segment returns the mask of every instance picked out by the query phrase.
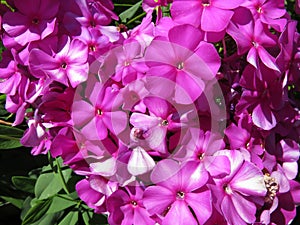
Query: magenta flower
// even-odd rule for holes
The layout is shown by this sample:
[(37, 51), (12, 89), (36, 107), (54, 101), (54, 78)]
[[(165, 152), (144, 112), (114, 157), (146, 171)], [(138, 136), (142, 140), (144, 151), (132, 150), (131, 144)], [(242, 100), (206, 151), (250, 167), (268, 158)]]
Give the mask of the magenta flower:
[[(6, 51), (2, 53), (3, 58), (0, 63), (0, 78), (1, 80), (0, 85), (0, 89), (1, 93), (3, 93), (11, 95), (15, 95), (17, 91), (19, 85), (21, 81), (21, 77), (28, 72), (20, 66), (19, 68), (17, 62), (13, 59), (17, 56), (16, 55), (12, 56), (11, 52), (7, 51)], [(12, 53), (15, 53), (13, 50)]]
[[(248, 109), (250, 113), (252, 110), (252, 118), (254, 125), (255, 125), (265, 130), (269, 130), (273, 128), (277, 125), (276, 111), (280, 110), (283, 106), (283, 96), (282, 83), (277, 79), (277, 75), (273, 71), (262, 65), (260, 66), (260, 70), (256, 70), (255, 68), (250, 65), (248, 65), (245, 70), (241, 79), (240, 83), (245, 89), (242, 94), (241, 99), (237, 105), (237, 111), (241, 112), (246, 109)], [(263, 80), (261, 80), (257, 77), (262, 77)]]
[(146, 97), (143, 101), (147, 107), (150, 115), (148, 115), (136, 112), (133, 113), (130, 118), (130, 123), (134, 126), (133, 130), (136, 132), (141, 132), (141, 137), (133, 134), (134, 141), (137, 141), (137, 143), (141, 143), (146, 142), (145, 144), (150, 147), (150, 149), (156, 150), (162, 154), (167, 154), (166, 136), (168, 131), (175, 130), (181, 126), (178, 120), (174, 120), (174, 113), (176, 116), (176, 112), (167, 101), (156, 97)]
[[(256, 219), (256, 206), (255, 204), (259, 198), (263, 199), (267, 192), (267, 190), (264, 181), (264, 177), (261, 171), (252, 163), (244, 160), (242, 153), (236, 150), (226, 150), (222, 151), (218, 151), (217, 154), (227, 156), (231, 163), (231, 170), (230, 174), (221, 179), (214, 179), (215, 185), (208, 185), (211, 190), (214, 197), (213, 199), (214, 205), (219, 212), (224, 216), (228, 224), (234, 224), (245, 225), (249, 223), (254, 223)], [(252, 201), (257, 198), (256, 202)], [(250, 196), (254, 198), (249, 198)]]
[(255, 20), (259, 18), (262, 22), (271, 26), (275, 29), (282, 32), (287, 22), (287, 18), (281, 18), (287, 13), (284, 7), (284, 1), (280, 0), (248, 0), (241, 4), (241, 5), (251, 10), (251, 12), (253, 15)]
[(151, 215), (155, 215), (162, 216), (162, 225), (172, 224), (177, 225), (188, 224), (193, 225), (205, 223), (211, 215), (212, 211), (211, 201), (210, 200), (211, 196), (210, 192), (204, 186), (208, 179), (208, 174), (204, 171), (202, 171), (198, 164), (195, 162), (190, 161), (180, 166), (174, 160), (163, 160), (157, 164), (151, 175), (151, 180), (157, 185), (153, 186), (147, 187), (144, 193), (143, 204)]
[(54, 32), (56, 21), (55, 17), (58, 11), (59, 7), (59, 0), (18, 0), (13, 2), (17, 10), (14, 12), (8, 12), (4, 14), (3, 19), (3, 27), (6, 32), (18, 43), (23, 46), (30, 42), (43, 39), (49, 35)]
[(135, 224), (152, 225), (156, 224), (154, 220), (150, 218), (150, 215), (143, 205), (143, 196), (144, 190), (139, 186), (131, 187), (125, 187), (124, 190), (120, 189), (116, 191), (111, 195), (109, 197), (107, 201), (107, 207), (109, 214), (108, 220), (109, 224), (114, 225), (130, 225)]
[[(99, 83), (94, 84), (90, 78), (88, 85), (93, 85), (95, 87), (89, 86), (90, 90), (87, 88), (89, 94), (90, 94), (88, 102), (87, 100), (79, 99), (73, 103), (72, 113), (72, 117), (74, 122), (74, 126), (81, 131), (88, 140), (104, 140), (108, 134), (108, 130), (114, 134), (117, 135), (124, 131), (127, 125), (127, 114), (119, 109), (121, 106), (121, 98), (117, 98), (119, 92), (118, 87), (112, 85), (112, 87), (102, 85)], [(92, 93), (89, 93), (91, 91), (92, 89)]]
[(196, 27), (200, 27), (203, 31), (210, 32), (219, 32), (225, 30), (228, 25), (230, 20), (233, 15), (233, 9), (239, 7), (244, 0), (237, 0), (233, 1), (225, 0), (227, 1), (221, 0), (174, 0), (171, 9), (172, 18), (177, 22), (184, 24), (191, 24)]
[[(277, 44), (276, 37), (270, 33), (266, 25), (262, 24), (260, 20), (253, 20), (253, 17), (250, 11), (244, 8), (240, 8), (234, 12), (235, 14), (227, 29), (227, 33), (234, 39), (237, 44), (238, 48), (238, 54), (241, 55), (248, 52), (247, 57), (247, 61), (255, 67), (258, 68), (260, 59), (263, 63), (263, 64), (270, 68), (279, 72), (279, 68), (276, 64), (275, 59), (266, 49), (266, 48), (275, 46)], [(243, 18), (243, 20), (240, 19)]]
[[(200, 31), (191, 25), (181, 25), (173, 27), (169, 32), (168, 35), (169, 42), (161, 41), (160, 38), (154, 39), (150, 45), (146, 50), (145, 57), (146, 62), (150, 69), (148, 73), (151, 76), (156, 76), (171, 80), (171, 84), (165, 87), (164, 92), (172, 94), (174, 92), (174, 98), (177, 103), (186, 104), (190, 103), (196, 100), (204, 90), (205, 81), (213, 79), (215, 75), (214, 73), (219, 64), (219, 58), (213, 48), (201, 48), (200, 42), (202, 39), (202, 35)], [(203, 57), (204, 51), (210, 49), (211, 54), (207, 55), (207, 64)], [(190, 36), (195, 37), (191, 41)], [(197, 69), (201, 66), (201, 70)], [(182, 34), (179, 37), (178, 33)]]
[(86, 45), (82, 42), (80, 40), (74, 39), (71, 41), (69, 37), (64, 36), (61, 43), (62, 47), (53, 57), (38, 49), (33, 49), (30, 54), (29, 59), (29, 65), (30, 69), (34, 75), (38, 78), (45, 76), (50, 78), (63, 84), (69, 87), (69, 82), (73, 88), (86, 80), (88, 76), (88, 69), (89, 67), (87, 63), (88, 49)]
[(102, 213), (106, 211), (106, 206), (105, 202), (108, 196), (110, 195), (117, 190), (117, 186), (116, 183), (108, 181), (104, 178), (97, 176), (92, 176), (88, 179), (84, 179), (80, 181), (76, 184), (76, 190), (80, 198), (84, 200), (90, 208), (94, 209), (96, 213)]

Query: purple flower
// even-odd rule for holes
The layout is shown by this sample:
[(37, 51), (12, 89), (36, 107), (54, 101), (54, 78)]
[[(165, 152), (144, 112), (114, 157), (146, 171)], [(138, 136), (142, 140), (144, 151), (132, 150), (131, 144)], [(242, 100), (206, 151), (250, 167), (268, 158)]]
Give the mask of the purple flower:
[(71, 41), (69, 37), (64, 37), (61, 41), (62, 48), (56, 53), (53, 57), (47, 54), (43, 51), (38, 49), (33, 49), (30, 54), (29, 59), (29, 65), (30, 69), (35, 76), (39, 78), (44, 76), (48, 77), (65, 85), (69, 87), (69, 82), (73, 88), (86, 80), (88, 76), (88, 69), (89, 67), (87, 61), (88, 53), (88, 49), (86, 45), (78, 39), (74, 39)]
[(54, 32), (56, 21), (55, 17), (58, 11), (59, 5), (59, 0), (15, 0), (14, 4), (17, 10), (14, 12), (8, 12), (4, 14), (3, 19), (3, 27), (6, 32), (18, 43), (23, 46), (30, 42), (43, 39), (49, 35)]
[(140, 139), (148, 145), (152, 149), (156, 150), (162, 154), (167, 154), (166, 138), (167, 132), (171, 130), (175, 129), (179, 126), (178, 121), (174, 121), (173, 118), (175, 111), (168, 102), (162, 99), (154, 97), (146, 97), (143, 101), (147, 107), (149, 111), (150, 115), (148, 115), (136, 112), (132, 114), (130, 118), (130, 122), (134, 127), (135, 132), (141, 131), (141, 137), (133, 135), (133, 139), (134, 137), (138, 143), (142, 143)]
[[(76, 128), (81, 130), (81, 131), (88, 140), (104, 140), (108, 134), (108, 130), (114, 134), (117, 135), (124, 131), (127, 125), (127, 114), (119, 109), (121, 106), (121, 98), (118, 98), (119, 88), (115, 85), (109, 86), (98, 83), (95, 84), (91, 81), (95, 81), (94, 79), (90, 79), (88, 85), (94, 85), (92, 86), (88, 86), (86, 93), (90, 95), (88, 101), (83, 99), (79, 99), (73, 103), (72, 114), (73, 121)], [(91, 89), (93, 91), (90, 93)]]
[[(273, 71), (262, 65), (260, 66), (260, 70), (255, 69), (253, 66), (249, 65), (246, 67), (239, 84), (245, 88), (242, 95), (240, 100), (236, 107), (238, 112), (242, 112), (243, 110), (248, 109), (252, 114), (253, 124), (265, 130), (269, 130), (273, 128), (277, 125), (276, 115), (276, 111), (280, 110), (283, 106), (283, 95), (282, 84), (280, 80), (278, 80), (277, 76)], [(262, 77), (262, 80), (261, 80), (257, 77)]]
[(120, 189), (116, 191), (111, 195), (109, 197), (107, 201), (107, 207), (109, 214), (108, 220), (109, 224), (114, 225), (130, 225), (135, 224), (152, 225), (156, 224), (154, 220), (150, 218), (150, 215), (143, 205), (143, 195), (144, 191), (143, 191), (142, 187), (138, 186), (132, 187), (125, 187), (124, 190)]
[(162, 216), (162, 225), (172, 224), (176, 225), (187, 224), (195, 225), (199, 223), (204, 224), (211, 215), (212, 211), (211, 200), (210, 201), (211, 195), (205, 186), (208, 179), (208, 174), (200, 168), (197, 162), (190, 161), (180, 166), (179, 164), (172, 160), (163, 160), (158, 163), (151, 175), (151, 180), (157, 185), (153, 186), (147, 187), (144, 193), (144, 197), (143, 202), (146, 208), (151, 215), (155, 215)]
[[(177, 103), (186, 104), (190, 103), (196, 100), (204, 90), (205, 81), (213, 79), (215, 75), (214, 73), (219, 64), (219, 57), (215, 53), (215, 49), (208, 47), (205, 45), (201, 45), (202, 35), (200, 31), (191, 25), (181, 25), (173, 27), (169, 32), (168, 35), (169, 42), (164, 41), (165, 39), (161, 38), (154, 39), (146, 51), (145, 56), (146, 63), (150, 68), (148, 75), (162, 77), (171, 80), (173, 83), (164, 88), (164, 92), (172, 94), (174, 92), (174, 98)], [(212, 54), (207, 55), (207, 59), (208, 63), (202, 58), (205, 50), (209, 50)], [(190, 36), (195, 37), (191, 41)], [(200, 66), (202, 70), (198, 70)], [(182, 34), (179, 37), (178, 33)]]
[(284, 7), (284, 1), (282, 0), (248, 0), (241, 4), (241, 5), (251, 10), (252, 15), (253, 13), (254, 19), (259, 19), (264, 23), (270, 25), (275, 29), (279, 31), (283, 31), (283, 29), (287, 22), (287, 18), (281, 18), (287, 13)]
[(252, 163), (244, 160), (242, 153), (236, 150), (224, 150), (217, 152), (217, 155), (223, 155), (227, 156), (231, 163), (231, 170), (230, 174), (221, 179), (214, 179), (215, 184), (208, 185), (211, 190), (214, 197), (213, 199), (214, 205), (219, 212), (224, 216), (228, 224), (234, 224), (245, 225), (249, 223), (254, 223), (256, 219), (256, 210), (257, 208), (254, 201), (258, 202), (259, 198), (263, 198), (267, 192), (262, 172)]
[(227, 33), (236, 41), (238, 48), (238, 54), (241, 55), (248, 52), (247, 57), (247, 61), (255, 67), (258, 68), (259, 64), (259, 59), (268, 67), (279, 72), (279, 68), (276, 64), (275, 59), (266, 49), (268, 47), (276, 46), (277, 42), (275, 36), (270, 33), (266, 25), (262, 24), (259, 19), (253, 21), (253, 17), (250, 11), (243, 8), (239, 8), (235, 13), (227, 29)]
[(210, 32), (219, 32), (224, 30), (228, 25), (230, 20), (233, 15), (232, 9), (237, 8), (245, 0), (237, 0), (233, 1), (225, 0), (227, 1), (221, 0), (188, 0), (190, 1), (182, 0), (174, 0), (171, 9), (171, 14), (175, 21), (184, 24), (191, 24), (196, 27), (200, 27), (203, 31)]

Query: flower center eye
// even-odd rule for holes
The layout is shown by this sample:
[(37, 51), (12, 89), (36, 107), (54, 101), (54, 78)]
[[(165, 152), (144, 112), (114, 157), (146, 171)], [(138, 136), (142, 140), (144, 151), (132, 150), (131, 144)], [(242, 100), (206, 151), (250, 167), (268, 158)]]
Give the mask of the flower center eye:
[(262, 7), (261, 6), (257, 6), (256, 8), (257, 12), (261, 14), (262, 12)]
[(279, 189), (279, 185), (276, 180), (276, 179), (270, 176), (270, 174), (266, 173), (264, 176), (264, 181), (267, 189), (267, 193), (265, 197), (265, 202), (271, 204), (276, 196), (276, 192), (277, 193)]
[(133, 200), (129, 203), (132, 204), (130, 205), (137, 206), (137, 202)]
[(67, 67), (67, 63), (63, 62), (61, 65), (62, 70), (63, 69), (66, 69)]
[(202, 5), (205, 7), (210, 5), (210, 0), (202, 0)]
[(182, 70), (184, 66), (184, 63), (183, 62), (179, 62), (177, 65), (177, 69)]
[(92, 45), (89, 47), (90, 51), (95, 52), (96, 51), (96, 47), (93, 45)]
[(101, 109), (97, 109), (96, 111), (97, 115), (101, 116), (102, 114), (103, 116), (103, 111)]
[(182, 199), (185, 197), (185, 193), (181, 191), (179, 191), (178, 193), (177, 191), (177, 195), (176, 193), (177, 198)]
[(168, 120), (163, 120), (161, 123), (162, 126), (167, 126), (169, 124)]
[(258, 43), (254, 41), (252, 41), (252, 45), (256, 48), (258, 47)]
[(36, 25), (39, 24), (39, 19), (35, 18), (33, 18), (32, 21), (32, 23)]
[(227, 184), (223, 185), (223, 187), (224, 191), (228, 194), (232, 194), (233, 192), (229, 185)]
[(125, 67), (130, 65), (130, 61), (128, 60), (127, 59), (124, 63), (124, 65)]
[(203, 159), (205, 154), (203, 153), (199, 153), (198, 156), (198, 157), (201, 161)]
[(133, 137), (136, 139), (144, 140), (145, 139), (144, 135), (145, 131), (141, 129), (137, 128), (133, 127), (135, 128), (131, 128), (133, 129), (132, 132)]

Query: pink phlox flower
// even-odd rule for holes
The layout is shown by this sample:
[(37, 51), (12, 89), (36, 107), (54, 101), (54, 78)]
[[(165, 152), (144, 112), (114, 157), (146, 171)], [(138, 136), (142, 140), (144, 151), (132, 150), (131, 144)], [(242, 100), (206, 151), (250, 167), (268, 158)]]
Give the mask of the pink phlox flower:
[(206, 171), (201, 168), (196, 162), (190, 161), (180, 165), (175, 160), (167, 159), (159, 162), (154, 169), (151, 175), (151, 180), (157, 185), (147, 187), (144, 193), (144, 204), (146, 208), (151, 215), (161, 216), (163, 225), (174, 224), (174, 225), (189, 224), (194, 225), (199, 224), (203, 224), (208, 220), (212, 212), (211, 200), (210, 202), (211, 194), (210, 192), (205, 186), (208, 179), (208, 175)]
[(260, 169), (263, 169), (262, 161), (260, 157), (265, 152), (264, 145), (264, 139), (263, 137), (253, 124), (251, 117), (248, 113), (243, 113), (239, 115), (238, 125), (233, 123), (228, 126), (224, 132), (227, 137), (231, 149), (235, 149), (246, 150), (250, 152), (251, 158), (251, 162), (255, 163)]
[(264, 206), (262, 211), (260, 215), (260, 220), (265, 224), (274, 223), (278, 224), (283, 225), (288, 223), (295, 217), (296, 213), (295, 207), (292, 195), (290, 189), (290, 185), (289, 181), (286, 177), (281, 167), (277, 165), (277, 169), (270, 173), (266, 173), (264, 176), (265, 183), (267, 188), (267, 193), (264, 200)]
[(14, 12), (8, 12), (4, 14), (3, 19), (3, 27), (6, 32), (18, 43), (23, 46), (30, 42), (43, 39), (49, 35), (54, 32), (56, 24), (56, 19), (55, 17), (58, 11), (59, 7), (59, 0), (48, 0), (44, 1), (40, 0), (19, 0), (13, 2), (17, 10)]
[(282, 32), (287, 22), (287, 18), (282, 18), (287, 12), (284, 5), (284, 1), (280, 0), (252, 0), (248, 0), (241, 4), (241, 5), (251, 10), (252, 15), (253, 13), (254, 19), (260, 19), (262, 22), (271, 26), (278, 31)]
[[(276, 111), (280, 110), (283, 106), (283, 94), (282, 83), (274, 72), (261, 64), (260, 70), (256, 70), (252, 65), (248, 65), (245, 70), (240, 81), (240, 85), (245, 88), (242, 94), (240, 102), (236, 105), (237, 112), (241, 112), (246, 109), (250, 110), (249, 113), (253, 112), (252, 113), (252, 120), (255, 125), (265, 130), (270, 130), (277, 125)], [(262, 80), (261, 80), (257, 77), (262, 77)]]
[[(148, 68), (145, 64), (142, 59), (143, 54), (142, 50), (142, 46), (137, 41), (133, 39), (134, 40), (129, 40), (124, 42), (122, 47), (119, 47), (112, 51), (112, 54), (114, 54), (116, 58), (117, 63), (114, 74), (111, 74), (111, 78), (116, 81), (121, 83), (125, 86), (130, 83), (138, 79), (142, 78), (148, 69)], [(104, 66), (106, 66), (105, 64), (104, 62)]]
[(12, 52), (11, 52), (7, 50), (2, 53), (2, 55), (3, 59), (1, 60), (0, 65), (0, 78), (1, 80), (0, 85), (0, 89), (1, 93), (7, 94), (10, 95), (15, 95), (19, 86), (21, 81), (21, 77), (25, 75), (24, 74), (28, 73), (27, 71), (23, 69), (25, 67), (20, 67), (20, 66), (14, 58), (15, 58), (16, 54), (11, 55), (14, 53), (13, 49)]
[(145, 86), (146, 82), (145, 79), (139, 79), (130, 83), (120, 90), (120, 95), (122, 96), (123, 100), (123, 104), (122, 108), (125, 110), (132, 111), (138, 111), (144, 113), (145, 113), (146, 109), (146, 107), (143, 101), (144, 98), (150, 94), (148, 90), (147, 90)]
[(149, 115), (141, 113), (135, 112), (130, 116), (130, 122), (133, 126), (131, 135), (133, 141), (139, 143), (143, 143), (151, 149), (156, 150), (162, 154), (167, 154), (166, 136), (168, 131), (176, 129), (180, 126), (179, 121), (173, 121), (173, 117), (175, 112), (171, 105), (166, 101), (157, 97), (147, 97), (143, 100), (149, 111)]
[(113, 5), (111, 1), (97, 0), (75, 0), (79, 7), (80, 7), (83, 17), (77, 19), (79, 20), (82, 26), (89, 27), (95, 27), (98, 25), (108, 25), (111, 21), (111, 19), (117, 20), (119, 18), (110, 10), (113, 10)]
[[(90, 140), (101, 140), (105, 139), (108, 135), (108, 130), (114, 134), (117, 135), (124, 131), (127, 125), (127, 113), (121, 110), (120, 109), (122, 103), (121, 98), (117, 98), (119, 91), (119, 87), (113, 83), (111, 87), (109, 84), (103, 85), (98, 82), (91, 88), (92, 92), (87, 100), (81, 97), (73, 103), (72, 113), (72, 117), (76, 128), (81, 130), (82, 133)], [(93, 83), (91, 78), (89, 83)]]
[(242, 7), (235, 11), (235, 13), (227, 29), (227, 33), (234, 39), (237, 44), (238, 48), (238, 54), (241, 55), (247, 52), (247, 61), (255, 67), (258, 68), (259, 64), (259, 59), (265, 65), (271, 69), (280, 72), (280, 71), (275, 61), (275, 59), (266, 49), (266, 48), (275, 46), (277, 43), (276, 37), (272, 34), (270, 32), (266, 25), (262, 24), (262, 22), (258, 19), (254, 20), (252, 15), (250, 11)]
[(193, 25), (201, 28), (201, 30), (208, 32), (219, 32), (225, 30), (228, 25), (230, 20), (233, 15), (233, 9), (239, 7), (245, 0), (228, 1), (220, 0), (194, 0), (188, 1), (188, 5), (185, 0), (174, 0), (171, 9), (171, 14), (175, 21), (179, 22), (182, 24), (184, 23)]
[[(213, 73), (218, 65), (219, 59), (212, 48), (208, 47), (204, 44), (202, 49), (201, 45), (202, 35), (200, 31), (191, 25), (180, 25), (172, 28), (168, 34), (168, 41), (159, 37), (153, 40), (149, 47), (146, 49), (145, 58), (147, 64), (150, 68), (148, 74), (151, 76), (161, 77), (171, 80), (171, 84), (165, 87), (164, 92), (169, 93), (171, 97), (174, 92), (174, 98), (177, 103), (186, 104), (190, 103), (197, 99), (203, 91), (205, 85), (205, 81), (213, 79), (215, 75)], [(210, 62), (207, 64), (205, 58), (202, 58), (203, 54), (203, 51), (210, 49), (211, 53), (208, 57)], [(190, 36), (195, 37), (191, 41)], [(178, 32), (183, 35), (178, 36)], [(197, 69), (201, 66), (201, 70)]]
[(289, 73), (291, 74), (289, 75), (293, 77), (295, 73), (296, 75), (298, 70), (297, 61), (299, 64), (299, 56), (297, 60), (297, 55), (299, 51), (299, 45), (300, 47), (299, 40), (299, 35), (296, 30), (297, 22), (295, 21), (289, 21), (283, 30), (283, 31), (280, 35), (278, 41), (280, 45), (280, 52), (276, 58), (276, 62), (279, 66), (282, 71), (293, 71)]
[(81, 41), (77, 39), (73, 39), (72, 42), (69, 37), (63, 36), (61, 43), (62, 47), (53, 57), (49, 55), (43, 51), (38, 49), (32, 49), (29, 58), (29, 65), (31, 72), (39, 78), (44, 76), (48, 77), (65, 85), (75, 87), (86, 80), (88, 76), (88, 70), (89, 66), (87, 62), (88, 54), (88, 49), (86, 45)]
[(114, 225), (128, 225), (135, 224), (152, 225), (156, 224), (154, 220), (150, 218), (150, 215), (143, 205), (143, 195), (144, 191), (142, 187), (138, 186), (131, 186), (123, 188), (116, 191), (111, 195), (110, 195), (107, 201), (107, 207), (109, 214), (108, 220), (109, 224)]
[(84, 27), (80, 28), (82, 29), (80, 36), (78, 36), (78, 39), (82, 41), (87, 47), (89, 51), (89, 55), (88, 62), (92, 63), (105, 53), (106, 53), (111, 46), (111, 44), (108, 37), (104, 35), (97, 29), (93, 28), (94, 29), (89, 29)]
[(172, 158), (182, 161), (194, 161), (199, 163), (199, 166), (204, 166), (203, 170), (205, 170), (213, 177), (221, 177), (229, 174), (230, 170), (230, 163), (227, 156), (214, 156), (214, 153), (221, 149), (224, 149), (225, 145), (224, 141), (220, 135), (212, 133), (208, 131), (204, 132), (202, 130), (194, 129), (189, 130), (190, 134), (183, 139), (187, 139), (187, 143), (182, 146), (175, 154)]
[(87, 179), (84, 179), (80, 181), (76, 184), (76, 190), (79, 196), (90, 208), (94, 209), (96, 213), (103, 213), (107, 211), (106, 204), (107, 197), (110, 195), (118, 189), (116, 183), (112, 182), (109, 181), (104, 178), (97, 176), (91, 176)]
[[(224, 216), (228, 224), (234, 224), (245, 225), (249, 223), (254, 223), (256, 219), (256, 215), (257, 207), (255, 203), (259, 203), (259, 199), (263, 200), (263, 197), (266, 195), (267, 191), (264, 181), (264, 176), (260, 169), (250, 162), (245, 160), (243, 155), (240, 151), (234, 150), (223, 150), (216, 153), (218, 155), (226, 155), (230, 161), (231, 167), (230, 174), (220, 179), (214, 179), (215, 184), (210, 184), (208, 185), (212, 192), (214, 205), (219, 212)], [(263, 204), (260, 200), (261, 204)]]
[(138, 41), (142, 48), (143, 53), (145, 49), (145, 48), (149, 46), (154, 37), (154, 31), (155, 27), (152, 21), (152, 13), (150, 12), (151, 13), (147, 13), (145, 17), (143, 19), (140, 25), (137, 26), (131, 30), (127, 31), (128, 37), (126, 37), (130, 40), (133, 39), (137, 41)]

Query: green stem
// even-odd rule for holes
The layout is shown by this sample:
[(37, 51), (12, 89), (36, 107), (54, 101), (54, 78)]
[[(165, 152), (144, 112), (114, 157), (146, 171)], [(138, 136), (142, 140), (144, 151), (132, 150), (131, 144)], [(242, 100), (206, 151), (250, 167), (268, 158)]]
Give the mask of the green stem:
[(138, 19), (139, 19), (146, 15), (146, 12), (143, 12), (143, 13), (135, 17), (127, 22), (126, 25), (130, 24)]
[(114, 6), (117, 7), (130, 7), (134, 5), (132, 4), (119, 4), (115, 3)]
[(55, 158), (56, 163), (57, 167), (57, 171), (59, 175), (61, 182), (62, 182), (64, 191), (68, 194), (70, 194), (70, 193), (67, 187), (66, 182), (62, 173), (61, 168), (60, 166), (57, 158)]

